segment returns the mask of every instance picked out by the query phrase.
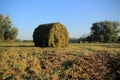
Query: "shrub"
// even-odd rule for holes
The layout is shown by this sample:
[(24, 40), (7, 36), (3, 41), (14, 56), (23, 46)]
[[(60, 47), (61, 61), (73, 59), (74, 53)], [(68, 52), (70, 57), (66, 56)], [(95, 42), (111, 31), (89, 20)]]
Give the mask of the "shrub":
[(39, 25), (34, 31), (33, 36), (33, 40), (35, 44), (35, 46), (46, 47), (64, 47), (68, 45), (69, 39), (69, 34), (67, 30), (64, 25), (60, 24), (62, 23), (56, 22), (58, 23), (52, 23)]

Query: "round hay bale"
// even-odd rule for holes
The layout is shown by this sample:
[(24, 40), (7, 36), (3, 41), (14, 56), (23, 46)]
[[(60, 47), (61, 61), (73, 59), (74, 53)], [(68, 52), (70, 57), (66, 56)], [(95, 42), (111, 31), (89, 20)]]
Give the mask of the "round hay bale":
[(63, 47), (68, 46), (69, 40), (69, 34), (67, 30), (64, 25), (60, 24), (62, 23), (57, 22), (57, 23), (43, 24), (38, 26), (34, 31), (33, 36), (33, 40), (35, 44), (35, 46), (46, 47)]

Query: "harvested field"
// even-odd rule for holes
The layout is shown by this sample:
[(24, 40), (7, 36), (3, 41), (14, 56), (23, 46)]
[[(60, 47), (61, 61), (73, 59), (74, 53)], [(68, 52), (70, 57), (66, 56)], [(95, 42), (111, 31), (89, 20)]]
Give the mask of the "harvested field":
[(46, 48), (34, 47), (34, 44), (32, 43), (0, 43), (0, 78), (4, 80), (50, 80), (48, 79), (55, 80), (116, 80), (120, 79), (120, 44), (114, 44), (116, 43), (110, 44), (93, 44), (95, 43), (87, 44), (70, 44), (68, 47), (64, 48)]

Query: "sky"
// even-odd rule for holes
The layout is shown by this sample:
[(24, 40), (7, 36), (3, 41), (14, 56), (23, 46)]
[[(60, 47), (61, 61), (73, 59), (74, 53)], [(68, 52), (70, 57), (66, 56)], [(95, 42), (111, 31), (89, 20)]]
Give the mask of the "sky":
[(35, 28), (39, 26), (37, 25), (48, 23), (59, 22), (66, 26), (67, 29), (71, 38), (79, 38), (85, 34), (89, 34), (90, 32), (90, 28), (94, 22), (98, 22), (107, 20), (112, 21), (116, 21), (120, 22), (120, 0), (0, 0), (0, 14), (4, 15), (5, 16), (10, 15), (10, 18), (13, 24), (13, 26), (17, 27), (19, 30), (18, 38), (22, 40), (31, 40), (33, 39), (32, 35)]

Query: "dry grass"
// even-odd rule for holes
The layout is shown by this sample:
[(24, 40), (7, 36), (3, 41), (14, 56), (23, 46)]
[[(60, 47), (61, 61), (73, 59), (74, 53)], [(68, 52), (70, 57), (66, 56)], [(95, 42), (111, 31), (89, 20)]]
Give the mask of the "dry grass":
[(63, 48), (46, 48), (34, 47), (34, 44), (32, 43), (0, 43), (0, 78), (4, 80), (49, 80), (49, 79), (54, 80), (78, 80), (82, 79), (83, 80), (116, 80), (120, 79), (120, 54), (120, 44), (70, 44), (69, 47)]

